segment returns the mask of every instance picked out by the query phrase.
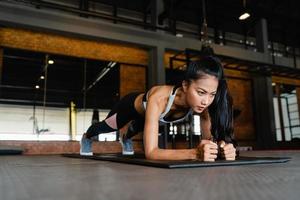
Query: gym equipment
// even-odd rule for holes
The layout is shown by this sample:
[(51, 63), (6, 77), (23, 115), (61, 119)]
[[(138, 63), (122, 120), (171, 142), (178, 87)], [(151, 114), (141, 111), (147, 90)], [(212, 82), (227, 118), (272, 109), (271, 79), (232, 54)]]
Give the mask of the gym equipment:
[(119, 153), (112, 153), (108, 154), (100, 154), (93, 156), (81, 156), (78, 154), (63, 154), (64, 157), (84, 159), (89, 159), (114, 162), (130, 164), (148, 166), (162, 168), (170, 168), (168, 169), (177, 168), (184, 168), (205, 167), (228, 166), (247, 165), (260, 164), (283, 163), (287, 162), (291, 160), (291, 158), (287, 157), (238, 157), (237, 160), (233, 161), (218, 160), (214, 162), (203, 162), (195, 160), (170, 161), (146, 160), (144, 154), (138, 154), (126, 156)]

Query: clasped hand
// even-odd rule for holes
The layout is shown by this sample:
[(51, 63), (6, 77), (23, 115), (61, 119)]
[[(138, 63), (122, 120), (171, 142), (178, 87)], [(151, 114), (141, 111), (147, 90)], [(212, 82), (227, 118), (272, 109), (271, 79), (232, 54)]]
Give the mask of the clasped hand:
[(219, 154), (220, 157), (226, 160), (235, 160), (236, 156), (236, 150), (232, 143), (225, 143), (223, 140), (217, 143), (215, 143), (210, 140), (201, 140), (201, 141), (197, 148), (198, 155), (198, 159), (202, 160), (203, 161), (210, 161), (212, 162), (216, 160)]

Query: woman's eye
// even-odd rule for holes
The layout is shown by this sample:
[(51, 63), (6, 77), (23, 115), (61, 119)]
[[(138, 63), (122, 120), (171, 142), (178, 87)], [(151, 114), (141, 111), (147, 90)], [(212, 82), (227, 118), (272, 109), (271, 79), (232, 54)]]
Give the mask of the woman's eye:
[(200, 95), (204, 95), (205, 93), (206, 92), (198, 91), (199, 96)]

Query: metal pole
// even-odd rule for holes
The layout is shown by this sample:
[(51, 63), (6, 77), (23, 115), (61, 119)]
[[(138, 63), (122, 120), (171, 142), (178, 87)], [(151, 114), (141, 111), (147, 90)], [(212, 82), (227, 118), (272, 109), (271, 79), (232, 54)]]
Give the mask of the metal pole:
[(284, 126), (283, 115), (282, 108), (281, 99), (280, 88), (280, 84), (276, 84), (276, 86), (275, 86), (278, 105), (279, 114), (280, 124), (281, 129), (282, 141), (285, 141), (285, 133)]
[(88, 60), (84, 59), (84, 71), (83, 75), (84, 73), (83, 82), (83, 108), (85, 112), (86, 106), (86, 82), (87, 68), (87, 61)]
[(74, 141), (76, 140), (76, 113), (75, 106), (76, 106), (71, 100), (70, 107), (70, 126), (71, 132), (70, 130), (71, 134), (71, 140)]
[[(88, 60), (84, 59), (84, 69), (83, 76), (84, 74), (83, 81), (83, 114), (84, 112), (83, 121), (83, 128), (85, 127), (86, 117), (86, 99), (87, 93), (86, 86), (87, 76), (86, 78), (87, 74), (87, 61)], [(84, 130), (83, 130), (84, 132), (86, 131)]]
[(45, 75), (44, 86), (43, 104), (43, 126), (42, 126), (43, 128), (41, 129), (45, 129), (45, 111), (46, 107), (47, 91), (47, 87), (48, 71), (48, 63), (49, 55), (47, 54), (45, 58), (45, 66), (44, 71)]
[(292, 134), (293, 130), (292, 128), (291, 125), (292, 127), (291, 122), (290, 109), (289, 102), (289, 98), (288, 97), (284, 97), (284, 98), (286, 102), (287, 110), (288, 121), (291, 137), (292, 140), (293, 136), (293, 132)]
[(205, 0), (202, 0), (202, 6), (203, 22), (202, 26), (203, 42), (204, 46), (208, 46), (209, 45), (208, 38), (208, 30), (206, 16), (206, 5)]

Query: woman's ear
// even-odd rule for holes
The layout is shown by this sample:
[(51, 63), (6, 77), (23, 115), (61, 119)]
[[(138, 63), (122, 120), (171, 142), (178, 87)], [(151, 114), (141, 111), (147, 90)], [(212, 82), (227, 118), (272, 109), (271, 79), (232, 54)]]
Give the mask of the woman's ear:
[(186, 92), (188, 87), (188, 82), (185, 80), (183, 80), (182, 83), (182, 87), (184, 92)]

